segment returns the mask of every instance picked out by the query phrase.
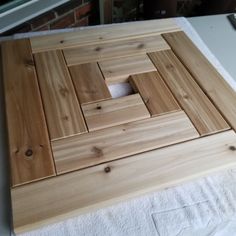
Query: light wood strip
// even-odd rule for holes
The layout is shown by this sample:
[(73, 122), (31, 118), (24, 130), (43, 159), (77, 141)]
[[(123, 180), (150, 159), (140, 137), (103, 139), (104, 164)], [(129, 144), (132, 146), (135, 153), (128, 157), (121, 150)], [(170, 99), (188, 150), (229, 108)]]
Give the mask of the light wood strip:
[(152, 52), (161, 50), (170, 49), (168, 45), (163, 38), (159, 35), (156, 36), (127, 40), (110, 43), (98, 44), (91, 45), (79, 47), (68, 49), (63, 50), (68, 67), (69, 66), (78, 64), (82, 64), (91, 62), (95, 62), (105, 60), (116, 58), (131, 56), (144, 54), (148, 52)]
[(29, 40), (20, 40), (10, 41), (2, 43), (3, 73), (5, 92), (6, 112), (9, 143), (9, 151), (11, 166), (11, 181), (13, 186), (19, 185), (51, 176), (55, 175), (55, 171), (54, 166), (44, 114), (38, 85), (35, 70), (33, 58), (31, 52)]
[(34, 55), (38, 77), (42, 95), (43, 102), (50, 135), (51, 140), (68, 136), (82, 133), (87, 132), (86, 126), (76, 95), (67, 67), (64, 60), (62, 52), (58, 50), (59, 51), (50, 51), (46, 52), (38, 53)]
[(131, 84), (136, 91), (140, 93), (142, 97), (152, 116), (155, 116), (171, 112), (180, 110), (180, 108), (178, 104), (168, 88), (163, 81), (161, 77), (157, 71), (155, 72), (146, 73), (142, 74), (132, 75), (130, 79)]
[(181, 63), (172, 51), (168, 50), (169, 51), (157, 52), (149, 54), (150, 57), (158, 70), (178, 101), (192, 121), (197, 129), (201, 135), (205, 135), (210, 134), (229, 129), (229, 126), (215, 107), (201, 89), (190, 74)]
[(180, 33), (168, 34), (163, 35), (167, 41), (171, 46), (173, 50), (176, 54), (181, 60), (202, 88), (211, 99), (214, 103), (216, 107), (220, 110), (222, 114), (236, 131), (236, 108), (235, 104), (236, 98), (236, 93), (218, 72), (204, 56), (184, 33), (185, 32), (178, 32)]
[(155, 191), (175, 185), (222, 170), (236, 166), (235, 150), (236, 144), (236, 137), (233, 131), (225, 132), (160, 149), (136, 155), (132, 157), (103, 164), (97, 166), (63, 175), (33, 184), (12, 190), (13, 220), (15, 231), (20, 232), (24, 231), (60, 220), (68, 218), (100, 208), (147, 193)]
[(152, 71), (156, 71), (156, 69), (149, 58), (146, 54), (142, 54), (144, 55), (140, 55), (134, 56), (121, 58), (105, 61), (99, 62), (99, 65), (106, 81), (106, 82), (110, 84), (127, 82), (130, 75), (148, 72)]
[(100, 101), (112, 98), (108, 88), (105, 82), (97, 63), (90, 63), (86, 64), (78, 65), (70, 67), (69, 68), (75, 87), (78, 97), (80, 102), (82, 104), (93, 102)]
[(150, 115), (142, 99), (139, 94), (135, 94), (123, 97), (100, 102), (98, 103), (94, 103), (82, 106), (83, 113), (88, 127), (89, 131), (92, 131), (118, 125), (139, 120), (150, 117)]
[(74, 32), (69, 32), (50, 35), (44, 36), (33, 37), (30, 39), (32, 47), (34, 53), (44, 51), (66, 48), (78, 46), (84, 46), (98, 43), (102, 43), (121, 40), (132, 39), (155, 35), (167, 32), (171, 32), (175, 31), (180, 30), (176, 23), (173, 19), (162, 19), (160, 20), (143, 21), (121, 24), (116, 24), (108, 25), (100, 27), (90, 27), (78, 29)]
[(150, 150), (183, 141), (198, 137), (199, 135), (183, 111), (178, 112), (144, 120), (133, 122), (89, 133), (79, 136), (73, 136), (66, 139), (59, 140), (52, 142), (52, 146), (57, 172), (59, 174), (78, 169), (98, 164), (106, 161), (110, 161), (119, 158)]

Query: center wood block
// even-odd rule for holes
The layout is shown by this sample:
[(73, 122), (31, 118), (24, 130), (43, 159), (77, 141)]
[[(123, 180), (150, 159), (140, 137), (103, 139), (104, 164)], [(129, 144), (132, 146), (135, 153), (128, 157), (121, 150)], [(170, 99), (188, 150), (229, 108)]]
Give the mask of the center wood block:
[(130, 79), (130, 82), (137, 93), (138, 91), (141, 95), (152, 116), (155, 116), (171, 112), (180, 110), (180, 108), (178, 104), (170, 91), (162, 79), (159, 73), (156, 71), (157, 72), (152, 72), (140, 74), (132, 75)]
[(89, 131), (92, 131), (109, 127), (134, 121), (150, 117), (150, 115), (142, 99), (138, 93), (131, 95), (119, 98), (86, 105), (83, 105), (82, 108), (84, 115)]

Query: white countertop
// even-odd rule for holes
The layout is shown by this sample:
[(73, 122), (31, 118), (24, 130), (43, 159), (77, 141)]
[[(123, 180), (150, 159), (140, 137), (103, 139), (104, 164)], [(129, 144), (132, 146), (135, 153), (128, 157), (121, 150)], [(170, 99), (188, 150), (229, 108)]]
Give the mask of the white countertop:
[(208, 47), (211, 51), (217, 58), (223, 66), (236, 81), (236, 31), (228, 20), (227, 15), (215, 15), (213, 16), (209, 16), (197, 17), (187, 18), (193, 27), (201, 37), (204, 42)]

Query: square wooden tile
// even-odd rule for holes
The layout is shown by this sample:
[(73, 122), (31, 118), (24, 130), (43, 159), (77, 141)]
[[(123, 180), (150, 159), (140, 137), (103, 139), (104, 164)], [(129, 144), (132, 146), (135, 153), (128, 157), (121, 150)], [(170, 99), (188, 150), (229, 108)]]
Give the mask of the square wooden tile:
[[(9, 157), (11, 168), (13, 224), (16, 233), (22, 232), (72, 216), (93, 210), (113, 203), (189, 180), (219, 170), (231, 167), (236, 164), (235, 152), (236, 148), (236, 110), (234, 104), (236, 94), (190, 40), (171, 19), (110, 26), (98, 29), (90, 28), (77, 32), (2, 42), (2, 59), (8, 133), (9, 139)], [(136, 93), (131, 95), (113, 99), (107, 85), (128, 81)]]

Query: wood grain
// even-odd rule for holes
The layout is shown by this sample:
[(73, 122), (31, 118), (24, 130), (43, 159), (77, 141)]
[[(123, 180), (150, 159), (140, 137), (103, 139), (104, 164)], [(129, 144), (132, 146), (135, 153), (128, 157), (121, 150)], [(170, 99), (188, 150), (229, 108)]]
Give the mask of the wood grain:
[(68, 136), (82, 133), (87, 132), (87, 130), (78, 100), (70, 77), (69, 72), (65, 63), (62, 52), (58, 50), (59, 51), (53, 51), (38, 53), (34, 55), (38, 77), (41, 90), (44, 107), (51, 140)]
[(69, 67), (69, 68), (75, 87), (77, 95), (81, 104), (105, 100), (111, 98), (111, 95), (102, 75), (97, 63), (87, 63), (89, 64), (85, 64)]
[(66, 61), (68, 66), (93, 62), (117, 58), (131, 56), (140, 55), (144, 54), (148, 52), (152, 52), (161, 50), (170, 49), (168, 45), (163, 38), (159, 35), (155, 36), (143, 38), (132, 39), (108, 43), (100, 44), (102, 43), (92, 45), (77, 47), (69, 49), (65, 49), (63, 50)]
[(142, 74), (132, 75), (130, 79), (131, 84), (136, 91), (140, 93), (145, 103), (148, 108), (151, 115), (155, 116), (171, 112), (180, 110), (180, 108), (178, 104), (168, 88), (163, 81), (161, 77), (157, 71), (155, 72), (151, 72)]
[(139, 120), (150, 117), (150, 115), (142, 99), (139, 94), (134, 94), (127, 96), (123, 97), (86, 105), (82, 106), (83, 113), (88, 127), (89, 131), (92, 131), (109, 127), (127, 123)]
[(93, 44), (109, 42), (116, 41), (120, 41), (128, 39), (142, 38), (143, 37), (157, 35), (166, 32), (171, 32), (175, 31), (180, 30), (176, 23), (173, 19), (163, 19), (159, 20), (142, 21), (122, 24), (117, 24), (107, 25), (99, 28), (95, 27), (91, 27), (78, 29), (74, 32), (69, 32), (43, 36), (32, 37), (30, 40), (32, 47), (34, 53), (43, 51), (74, 47), (79, 46), (85, 46)]
[(211, 99), (212, 101), (232, 127), (236, 130), (236, 108), (235, 104), (236, 98), (236, 93), (219, 73), (211, 64), (192, 42), (183, 32), (172, 34), (164, 34), (164, 36), (167, 41), (171, 46), (176, 55), (177, 55), (187, 68), (205, 92)]
[(134, 56), (121, 58), (105, 61), (99, 62), (99, 65), (106, 81), (108, 84), (119, 83), (127, 82), (130, 75), (148, 72), (152, 71), (156, 71), (155, 67), (152, 63), (149, 58), (146, 54), (142, 54), (144, 55), (140, 55)]
[[(234, 131), (228, 131), (222, 133), (198, 139), (136, 155), (132, 157), (103, 164), (86, 169), (59, 176), (19, 188), (12, 189), (13, 222), (16, 232), (20, 232), (24, 231), (60, 220), (72, 217), (128, 199), (175, 185), (222, 170), (236, 166), (235, 152), (236, 142), (236, 137)], [(26, 211), (21, 209), (31, 209)]]
[(2, 43), (3, 73), (5, 92), (5, 97), (8, 133), (9, 145), (9, 151), (11, 167), (11, 178), (12, 186), (15, 186), (55, 175), (54, 165), (47, 130), (40, 94), (35, 71), (34, 63), (31, 51), (29, 40), (24, 39), (22, 40), (9, 41)]
[(149, 54), (151, 59), (160, 73), (162, 77), (169, 87), (174, 95), (189, 117), (201, 135), (205, 135), (210, 134), (229, 129), (229, 126), (215, 107), (201, 89), (190, 74), (181, 63), (171, 50), (168, 50), (163, 52), (157, 52)]
[(198, 137), (199, 135), (183, 111), (173, 113), (157, 117), (129, 123), (101, 130), (96, 131), (79, 136), (73, 136), (66, 139), (57, 140), (52, 142), (52, 146), (57, 172), (59, 174), (78, 169), (95, 165), (101, 163), (119, 158), (126, 157), (138, 153), (146, 151), (176, 143)]

